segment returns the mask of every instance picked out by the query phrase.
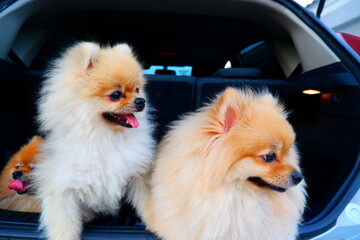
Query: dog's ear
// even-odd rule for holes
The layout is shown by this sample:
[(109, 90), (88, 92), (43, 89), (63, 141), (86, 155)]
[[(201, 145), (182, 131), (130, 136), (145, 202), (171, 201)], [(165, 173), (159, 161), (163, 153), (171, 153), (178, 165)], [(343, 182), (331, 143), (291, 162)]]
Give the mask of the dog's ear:
[(29, 142), (29, 143), (40, 144), (42, 141), (42, 137), (36, 135), (34, 136), (33, 136)]
[(66, 58), (70, 60), (68, 62), (73, 65), (70, 67), (75, 67), (80, 70), (82, 71), (86, 71), (90, 69), (94, 66), (97, 57), (100, 51), (100, 46), (95, 43), (89, 42), (82, 42), (72, 47), (71, 50), (66, 52)]
[(224, 92), (219, 95), (214, 102), (212, 110), (212, 114), (215, 116), (216, 122), (220, 124), (221, 128), (221, 132), (229, 132), (236, 122), (241, 120), (243, 115), (246, 110), (246, 107), (244, 103), (244, 98), (241, 96), (239, 91), (233, 88), (227, 88)]
[(113, 47), (114, 49), (126, 54), (130, 55), (134, 55), (133, 54), (132, 48), (129, 45), (125, 43), (120, 43), (122, 44), (118, 44)]
[(86, 70), (88, 70), (92, 68), (93, 67), (97, 57), (100, 51), (100, 46), (94, 43), (90, 42), (84, 42), (83, 45), (84, 48), (86, 53), (85, 56), (86, 56), (85, 59), (84, 65)]

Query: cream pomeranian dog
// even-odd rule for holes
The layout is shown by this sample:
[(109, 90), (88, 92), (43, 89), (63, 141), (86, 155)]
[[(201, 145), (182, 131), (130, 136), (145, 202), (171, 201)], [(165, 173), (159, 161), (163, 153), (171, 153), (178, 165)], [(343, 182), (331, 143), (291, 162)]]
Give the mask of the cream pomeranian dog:
[(41, 130), (47, 134), (42, 145), (42, 153), (38, 155), (38, 162), (34, 172), (35, 184), (41, 203), (42, 212), (40, 219), (40, 227), (50, 240), (77, 240), (81, 238), (82, 226), (83, 222), (91, 219), (94, 213), (115, 214), (119, 211), (120, 200), (124, 195), (129, 183), (136, 186), (133, 182), (143, 173), (147, 172), (152, 162), (154, 146), (154, 141), (151, 136), (153, 126), (148, 118), (144, 89), (145, 81), (141, 67), (127, 44), (120, 44), (113, 47), (101, 47), (94, 43), (84, 42), (76, 45), (66, 51), (63, 56), (54, 61), (42, 88), (39, 103), (39, 119)]
[(297, 226), (301, 219), (305, 204), (305, 194), (303, 177), (300, 173), (298, 155), (294, 144), (295, 136), (293, 129), (286, 119), (286, 114), (276, 98), (267, 92), (255, 93), (249, 90), (237, 90), (230, 87), (217, 97), (213, 103), (193, 113), (174, 123), (170, 131), (161, 142), (150, 179), (148, 190), (137, 204), (139, 212), (149, 229), (165, 240), (295, 240), (297, 233)]

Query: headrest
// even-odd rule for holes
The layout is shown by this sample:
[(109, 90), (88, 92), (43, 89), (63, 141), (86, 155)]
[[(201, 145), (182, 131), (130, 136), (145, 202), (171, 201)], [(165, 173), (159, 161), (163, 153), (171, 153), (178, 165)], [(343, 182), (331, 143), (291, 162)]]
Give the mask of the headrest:
[(261, 78), (263, 75), (262, 71), (260, 69), (254, 68), (223, 68), (218, 70), (212, 75), (216, 77), (233, 78)]

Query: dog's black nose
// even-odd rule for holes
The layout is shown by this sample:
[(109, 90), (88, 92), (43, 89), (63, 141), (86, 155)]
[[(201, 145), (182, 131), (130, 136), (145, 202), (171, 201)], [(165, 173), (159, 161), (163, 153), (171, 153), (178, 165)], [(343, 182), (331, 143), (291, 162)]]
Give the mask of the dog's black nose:
[(292, 182), (296, 185), (300, 183), (303, 179), (303, 176), (300, 172), (296, 171), (291, 174), (291, 178)]
[(14, 171), (12, 175), (13, 177), (13, 179), (17, 179), (21, 177), (23, 174), (23, 172), (21, 171)]
[(139, 111), (142, 111), (144, 109), (145, 105), (145, 99), (143, 98), (136, 98), (134, 101), (136, 109)]

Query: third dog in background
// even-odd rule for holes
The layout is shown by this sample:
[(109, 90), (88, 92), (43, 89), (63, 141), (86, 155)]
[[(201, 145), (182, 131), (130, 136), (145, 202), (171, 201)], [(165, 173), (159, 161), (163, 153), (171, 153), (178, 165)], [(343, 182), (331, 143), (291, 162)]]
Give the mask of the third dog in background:
[(1, 173), (0, 178), (0, 208), (10, 210), (28, 212), (40, 212), (40, 204), (34, 193), (34, 189), (31, 187), (32, 183), (30, 175), (37, 160), (36, 156), (40, 151), (40, 146), (42, 142), (42, 138), (39, 136), (35, 136), (16, 153), (11, 157)]

